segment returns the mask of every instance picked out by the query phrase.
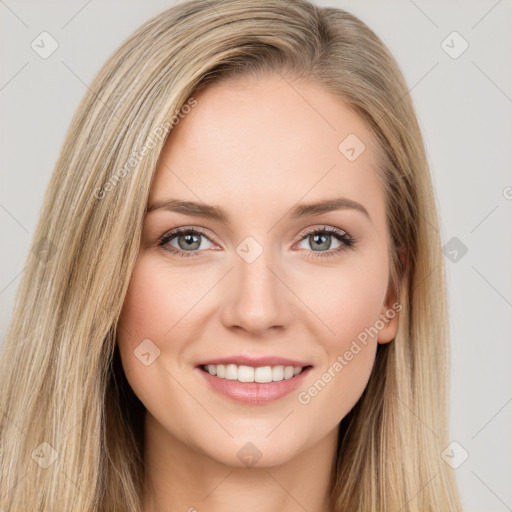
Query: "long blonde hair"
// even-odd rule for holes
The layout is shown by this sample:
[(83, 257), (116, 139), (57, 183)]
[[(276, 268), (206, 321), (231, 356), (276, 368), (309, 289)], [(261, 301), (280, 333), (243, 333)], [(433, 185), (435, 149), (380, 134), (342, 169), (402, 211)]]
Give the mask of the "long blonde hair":
[[(379, 38), (360, 20), (342, 9), (322, 8), (303, 0), (193, 0), (175, 5), (142, 25), (106, 62), (83, 99), (71, 123), (44, 198), (42, 210), (17, 296), (0, 363), (1, 510), (89, 511), (140, 510), (144, 485), (143, 406), (134, 394), (123, 373), (116, 344), (117, 323), (136, 259), (150, 185), (166, 136), (153, 136), (174, 121), (196, 91), (224, 78), (244, 76), (258, 77), (272, 71), (287, 79), (312, 80), (333, 93), (358, 113), (374, 134), (380, 158), (379, 174), (386, 192), (386, 206), (391, 235), (391, 275), (402, 307), (396, 339), (378, 348), (374, 370), (361, 399), (341, 423), (337, 461), (332, 473), (332, 510), (360, 512), (398, 510), (410, 512), (461, 510), (454, 476), (440, 456), (447, 443), (447, 380), (448, 352), (444, 270), (435, 201), (423, 141), (406, 83), (395, 61)], [(399, 260), (398, 247), (408, 249), (405, 265)]]

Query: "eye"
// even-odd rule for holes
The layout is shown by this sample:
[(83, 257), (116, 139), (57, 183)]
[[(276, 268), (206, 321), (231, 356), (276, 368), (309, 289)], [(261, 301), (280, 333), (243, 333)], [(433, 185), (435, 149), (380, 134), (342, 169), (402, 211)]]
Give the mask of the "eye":
[[(354, 247), (356, 240), (345, 231), (337, 228), (325, 226), (322, 228), (310, 229), (303, 234), (299, 244), (304, 243), (309, 244), (310, 248), (306, 247), (309, 253), (308, 257), (316, 258), (321, 257), (333, 256), (348, 248)], [(206, 234), (197, 228), (179, 228), (163, 235), (157, 245), (167, 251), (182, 257), (198, 256), (201, 251), (208, 249), (213, 247), (208, 247), (208, 243), (213, 244)], [(335, 246), (333, 249), (333, 238)], [(207, 242), (205, 247), (204, 239)]]
[(211, 243), (208, 237), (200, 230), (193, 228), (179, 228), (164, 235), (159, 241), (158, 246), (170, 252), (178, 255), (184, 257), (196, 256), (198, 251), (212, 248), (202, 243), (202, 239), (207, 240)]
[[(337, 228), (324, 226), (323, 228), (319, 228), (308, 230), (303, 236), (299, 243), (305, 243), (310, 246), (309, 250), (313, 253), (310, 257), (322, 257), (333, 256), (349, 248), (353, 247), (356, 240), (345, 231)], [(333, 237), (335, 240), (333, 249)]]

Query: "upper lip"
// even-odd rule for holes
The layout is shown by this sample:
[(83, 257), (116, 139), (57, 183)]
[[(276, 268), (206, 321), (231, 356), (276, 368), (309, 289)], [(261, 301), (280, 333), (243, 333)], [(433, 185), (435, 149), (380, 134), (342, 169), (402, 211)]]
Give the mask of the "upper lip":
[(277, 365), (300, 367), (310, 366), (310, 363), (293, 359), (277, 356), (266, 356), (258, 357), (243, 355), (234, 355), (232, 356), (222, 357), (206, 360), (201, 362), (196, 366), (211, 365), (218, 365), (235, 364), (239, 366), (242, 365), (253, 367), (272, 366), (279, 366)]

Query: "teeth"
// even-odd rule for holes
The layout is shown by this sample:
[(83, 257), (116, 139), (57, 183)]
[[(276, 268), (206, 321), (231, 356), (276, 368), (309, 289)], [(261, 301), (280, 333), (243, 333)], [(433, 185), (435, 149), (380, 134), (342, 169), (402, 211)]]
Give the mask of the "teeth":
[(255, 382), (264, 383), (272, 382), (273, 381), (272, 374), (272, 369), (269, 365), (264, 367), (256, 367), (254, 371), (254, 380)]
[(284, 368), (284, 379), (288, 379), (294, 376), (294, 367), (288, 366)]
[(253, 367), (243, 366), (239, 366), (238, 368), (237, 379), (241, 382), (254, 382), (255, 373), (255, 369)]
[(284, 366), (280, 365), (276, 366), (252, 367), (243, 365), (228, 364), (226, 365), (205, 365), (201, 367), (211, 375), (230, 380), (237, 380), (241, 382), (251, 382), (266, 383), (289, 379), (301, 373), (303, 367)]
[(234, 364), (228, 364), (227, 366), (226, 364), (225, 374), (225, 378), (231, 380), (237, 380), (238, 370), (237, 371), (237, 366)]
[(284, 376), (284, 367), (282, 366), (276, 366), (272, 368), (272, 380), (274, 381), (278, 381), (283, 380)]

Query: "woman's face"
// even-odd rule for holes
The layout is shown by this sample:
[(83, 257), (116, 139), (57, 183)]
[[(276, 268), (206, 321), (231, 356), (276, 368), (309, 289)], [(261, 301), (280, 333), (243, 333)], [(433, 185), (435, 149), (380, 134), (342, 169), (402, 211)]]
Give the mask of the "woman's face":
[[(272, 466), (286, 462), (336, 432), (337, 426), (361, 396), (371, 373), (378, 343), (388, 342), (395, 336), (398, 314), (392, 306), (396, 299), (389, 286), (388, 232), (384, 194), (375, 170), (374, 142), (362, 121), (337, 98), (313, 83), (291, 83), (273, 75), (258, 80), (217, 83), (196, 95), (197, 105), (174, 127), (161, 156), (151, 190), (140, 249), (120, 320), (118, 340), (124, 370), (131, 387), (147, 409), (146, 427), (163, 441), (186, 447), (231, 466), (253, 465)], [(306, 368), (294, 377), (286, 366)], [(213, 376), (201, 366), (211, 362)], [(172, 234), (179, 228), (186, 233)]]

